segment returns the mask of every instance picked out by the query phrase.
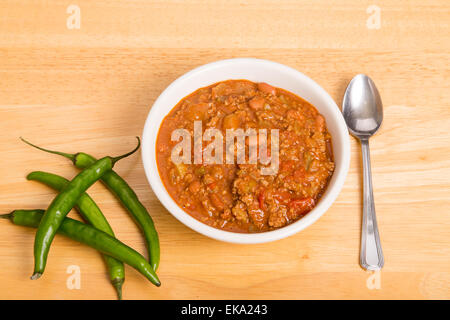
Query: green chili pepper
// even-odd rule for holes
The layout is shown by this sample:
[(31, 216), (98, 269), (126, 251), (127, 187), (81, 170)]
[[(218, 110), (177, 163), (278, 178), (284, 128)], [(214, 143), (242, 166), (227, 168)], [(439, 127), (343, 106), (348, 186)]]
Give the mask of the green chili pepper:
[[(136, 194), (127, 183), (124, 179), (119, 176), (115, 171), (111, 170), (102, 175), (101, 179), (113, 194), (117, 196), (128, 211), (133, 217), (142, 231), (144, 235), (149, 253), (149, 259), (155, 271), (156, 271), (159, 265), (160, 257), (160, 247), (158, 235), (151, 217), (146, 209), (139, 200)], [(26, 143), (40, 150), (51, 153), (63, 156), (71, 160), (76, 167), (81, 168), (86, 168), (94, 163), (96, 159), (88, 154), (80, 152), (75, 154), (71, 154), (45, 149), (30, 143), (22, 139)]]
[[(79, 198), (76, 205), (77, 209), (84, 218), (94, 227), (114, 237), (114, 233), (110, 225), (97, 205), (87, 193), (83, 193)], [(103, 255), (108, 268), (111, 282), (117, 292), (120, 301), (122, 298), (122, 287), (125, 277), (125, 273), (123, 263), (109, 256)], [(66, 187), (69, 182), (69, 180), (55, 174), (38, 171), (28, 174), (27, 179), (29, 180), (38, 181), (58, 191), (62, 191), (64, 187)]]
[(105, 157), (97, 161), (79, 173), (54, 199), (46, 211), (36, 233), (34, 247), (35, 265), (33, 274), (31, 278), (33, 280), (39, 279), (45, 269), (47, 259), (51, 244), (58, 229), (64, 218), (75, 205), (79, 197), (95, 182), (102, 177), (104, 173), (112, 169), (116, 162), (136, 152), (140, 146), (140, 141), (138, 137), (138, 144), (135, 149), (123, 155), (116, 157)]
[[(58, 231), (58, 233), (66, 236), (74, 240), (85, 244), (103, 253), (127, 264), (134, 268), (146, 277), (150, 281), (157, 286), (160, 286), (160, 281), (151, 266), (144, 257), (133, 249), (108, 234), (82, 222), (69, 218), (64, 218)], [(0, 218), (10, 219), (14, 224), (24, 226), (37, 228), (40, 224), (40, 222), (44, 215), (45, 210), (16, 210), (8, 214), (0, 215)]]

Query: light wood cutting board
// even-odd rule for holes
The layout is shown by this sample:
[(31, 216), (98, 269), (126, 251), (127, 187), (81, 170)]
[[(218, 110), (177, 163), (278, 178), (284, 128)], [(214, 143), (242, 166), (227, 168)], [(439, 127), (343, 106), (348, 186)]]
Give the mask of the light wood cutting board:
[[(120, 154), (134, 145), (134, 136), (141, 134), (146, 116), (157, 96), (176, 78), (195, 67), (210, 62), (231, 57), (256, 57), (280, 62), (303, 72), (324, 87), (339, 105), (348, 82), (356, 73), (366, 73), (374, 79), (381, 93), (385, 108), (385, 120), (381, 130), (371, 141), (372, 165), (376, 205), (386, 263), (382, 272), (375, 275), (364, 271), (358, 266), (361, 216), (361, 166), (359, 146), (353, 138), (350, 171), (341, 194), (328, 212), (311, 227), (287, 239), (260, 245), (234, 245), (211, 240), (187, 228), (170, 215), (157, 200), (146, 180), (139, 155), (117, 164), (117, 170), (136, 191), (154, 219), (160, 235), (162, 258), (159, 274), (163, 285), (157, 289), (131, 268), (127, 268), (124, 297), (130, 299), (288, 299), (334, 298), (379, 299), (405, 298), (450, 299), (450, 293), (450, 20), (450, 2), (443, 0), (415, 1), (288, 1), (270, 0), (248, 1), (227, 0), (215, 1), (145, 1), (21, 1), (3, 0), (0, 4), (0, 151), (0, 213), (19, 208), (45, 208), (56, 194), (45, 187), (24, 178), (32, 170), (45, 170), (72, 178), (76, 172), (69, 161), (34, 150), (20, 142), (18, 137), (23, 136), (41, 145), (68, 152), (85, 151), (98, 156)], [(59, 236), (53, 244), (45, 275), (38, 281), (29, 280), (33, 266), (32, 250), (34, 230), (15, 226), (7, 221), (0, 221), (0, 299), (115, 299), (115, 294), (107, 279), (104, 264), (98, 252)], [(88, 190), (108, 218), (118, 238), (145, 254), (145, 248), (140, 232), (114, 197), (99, 183)], [(81, 269), (81, 289), (68, 289), (68, 268), (74, 265)], [(78, 7), (80, 15), (79, 29), (75, 17)]]

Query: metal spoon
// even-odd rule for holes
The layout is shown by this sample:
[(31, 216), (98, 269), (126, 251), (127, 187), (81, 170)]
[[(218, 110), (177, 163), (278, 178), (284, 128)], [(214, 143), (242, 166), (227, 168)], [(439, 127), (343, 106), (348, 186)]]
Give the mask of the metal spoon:
[(363, 218), (360, 259), (360, 263), (363, 268), (367, 270), (378, 270), (382, 268), (384, 264), (384, 259), (381, 246), (376, 218), (373, 193), (370, 159), (369, 144), (369, 139), (379, 128), (383, 119), (383, 115), (382, 102), (378, 91), (373, 81), (367, 76), (363, 74), (359, 74), (352, 79), (346, 90), (343, 101), (343, 115), (351, 134), (361, 141), (364, 176)]

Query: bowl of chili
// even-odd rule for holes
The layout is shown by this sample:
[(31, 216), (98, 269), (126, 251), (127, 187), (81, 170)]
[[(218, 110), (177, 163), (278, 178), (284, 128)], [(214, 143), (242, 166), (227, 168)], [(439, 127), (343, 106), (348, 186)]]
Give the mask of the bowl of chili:
[[(350, 158), (349, 137), (345, 122), (337, 105), (324, 89), (299, 71), (281, 64), (265, 60), (249, 58), (238, 58), (218, 61), (201, 66), (183, 75), (167, 87), (153, 104), (144, 127), (142, 146), (142, 157), (146, 176), (155, 194), (167, 210), (182, 223), (201, 234), (222, 241), (245, 244), (269, 242), (290, 236), (313, 224), (328, 210), (342, 189), (348, 170)], [(188, 156), (189, 165), (173, 161), (173, 151), (183, 133), (195, 140), (195, 130), (199, 130), (202, 141), (199, 146), (205, 155), (205, 131), (215, 126), (220, 127), (219, 135), (241, 127), (267, 133), (271, 160), (277, 155), (276, 175), (264, 174), (261, 165), (248, 164), (250, 157), (244, 158), (243, 164), (222, 163), (207, 164), (196, 162), (195, 156)], [(279, 146), (275, 153), (271, 148), (275, 140)], [(173, 131), (184, 130), (174, 140)], [(189, 140), (189, 152), (192, 143), (195, 152), (195, 143)], [(244, 144), (248, 149), (250, 143), (248, 138)], [(257, 141), (258, 147), (262, 140), (260, 135)]]

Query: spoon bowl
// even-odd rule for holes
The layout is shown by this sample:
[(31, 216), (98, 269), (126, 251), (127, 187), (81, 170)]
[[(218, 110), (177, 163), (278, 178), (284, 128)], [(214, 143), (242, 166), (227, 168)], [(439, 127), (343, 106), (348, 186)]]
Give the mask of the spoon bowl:
[(352, 79), (347, 88), (343, 102), (343, 112), (344, 118), (351, 134), (359, 138), (367, 138), (375, 134), (381, 125), (383, 118), (383, 111), (381, 98), (377, 89), (373, 81), (367, 76), (363, 74), (359, 74)]

